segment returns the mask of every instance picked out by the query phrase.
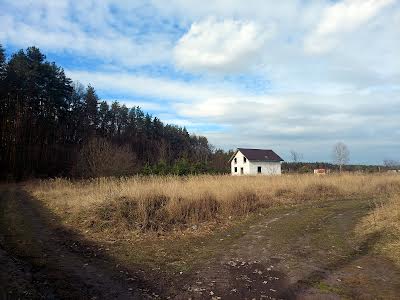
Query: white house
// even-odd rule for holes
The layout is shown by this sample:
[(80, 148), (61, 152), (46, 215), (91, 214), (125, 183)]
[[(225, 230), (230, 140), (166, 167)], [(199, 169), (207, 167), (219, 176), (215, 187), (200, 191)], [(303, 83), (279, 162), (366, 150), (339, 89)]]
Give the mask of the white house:
[(283, 159), (272, 150), (256, 149), (252, 149), (238, 148), (235, 152), (230, 159), (231, 167), (231, 174), (236, 176), (245, 175), (281, 175), (281, 164)]

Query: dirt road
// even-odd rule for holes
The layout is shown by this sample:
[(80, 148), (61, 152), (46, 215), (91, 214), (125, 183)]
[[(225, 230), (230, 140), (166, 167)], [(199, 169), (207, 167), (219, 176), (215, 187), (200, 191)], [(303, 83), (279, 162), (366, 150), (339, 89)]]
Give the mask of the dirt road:
[(366, 240), (359, 240), (354, 237), (353, 229), (359, 219), (369, 211), (369, 202), (361, 200), (346, 200), (344, 201), (333, 201), (293, 208), (276, 210), (267, 217), (262, 216), (245, 229), (242, 237), (236, 240), (216, 259), (197, 272), (197, 277), (186, 286), (189, 292), (185, 295), (197, 299), (206, 297), (228, 299), (337, 299), (341, 298), (396, 299), (400, 291), (400, 272), (391, 262), (382, 257), (373, 255), (370, 250), (379, 237), (371, 236)]
[(364, 240), (356, 239), (353, 230), (356, 224), (370, 210), (369, 200), (346, 200), (330, 201), (287, 208), (272, 209), (250, 219), (243, 224), (221, 232), (198, 243), (213, 245), (206, 258), (199, 256), (196, 263), (185, 271), (166, 278), (162, 273), (153, 273), (138, 265), (123, 262), (104, 250), (102, 246), (85, 241), (82, 237), (59, 226), (60, 222), (19, 186), (1, 188), (0, 217), (0, 297), (42, 298), (51, 299), (65, 298), (122, 299), (164, 298), (189, 299), (324, 299), (350, 298), (395, 299), (400, 292), (400, 272), (390, 261), (371, 252), (373, 246), (380, 236), (370, 236)]
[(141, 299), (150, 297), (145, 283), (139, 279), (140, 271), (136, 274), (128, 272), (121, 267), (110, 257), (100, 251), (90, 251), (98, 246), (87, 243), (81, 244), (82, 238), (75, 234), (56, 227), (57, 219), (42, 207), (22, 189), (16, 186), (2, 191), (1, 195), (0, 218), (0, 274), (1, 285), (0, 292), (0, 297), (7, 295), (11, 297), (56, 299), (64, 298)]

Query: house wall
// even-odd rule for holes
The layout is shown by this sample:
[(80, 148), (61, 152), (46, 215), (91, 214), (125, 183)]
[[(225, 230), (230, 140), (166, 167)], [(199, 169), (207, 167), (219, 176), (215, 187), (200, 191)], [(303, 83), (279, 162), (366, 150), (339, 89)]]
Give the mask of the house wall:
[[(231, 164), (231, 174), (234, 175), (241, 175), (240, 170), (243, 166), (243, 171), (244, 171), (243, 175), (249, 175), (250, 173), (250, 167), (249, 160), (246, 161), (246, 163), (244, 163), (244, 155), (239, 151), (235, 154), (237, 155), (232, 159)], [(234, 172), (234, 168), (237, 167), (237, 172)], [(237, 162), (235, 165), (235, 160), (234, 158), (237, 158)]]
[[(281, 175), (281, 162), (261, 162), (253, 161), (249, 163), (250, 170), (250, 174), (253, 175)], [(261, 166), (261, 174), (258, 174), (258, 167)]]
[[(261, 166), (261, 171), (262, 171), (260, 175), (281, 175), (281, 162), (254, 162), (256, 161), (251, 162), (248, 160), (244, 164), (244, 156), (239, 150), (236, 155), (231, 162), (231, 174), (235, 176), (240, 176), (241, 174), (240, 169), (243, 168), (243, 175), (258, 175), (258, 166)], [(237, 158), (237, 162), (235, 165), (234, 158)], [(237, 172), (234, 171), (235, 167), (237, 167)]]

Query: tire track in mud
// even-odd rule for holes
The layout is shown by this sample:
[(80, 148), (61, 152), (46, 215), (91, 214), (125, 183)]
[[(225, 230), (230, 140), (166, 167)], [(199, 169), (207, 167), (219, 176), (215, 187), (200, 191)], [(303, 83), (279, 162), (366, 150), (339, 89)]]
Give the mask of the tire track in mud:
[[(245, 235), (238, 240), (228, 249), (222, 254), (217, 263), (210, 264), (201, 270), (196, 272), (196, 277), (183, 287), (185, 291), (181, 294), (176, 296), (177, 299), (211, 299), (215, 300), (222, 299), (278, 299), (280, 294), (289, 286), (289, 281), (287, 275), (283, 272), (276, 268), (276, 264), (280, 262), (280, 258), (275, 257), (259, 260), (261, 254), (255, 245), (258, 239), (263, 236), (264, 231), (272, 224), (287, 217), (297, 214), (296, 210), (273, 218), (267, 219), (250, 226)], [(259, 252), (255, 256), (254, 251)]]

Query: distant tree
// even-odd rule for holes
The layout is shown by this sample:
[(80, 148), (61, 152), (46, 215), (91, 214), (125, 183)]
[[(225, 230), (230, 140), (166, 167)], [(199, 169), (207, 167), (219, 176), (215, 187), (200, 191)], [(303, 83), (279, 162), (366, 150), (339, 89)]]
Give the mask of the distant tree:
[(299, 173), (310, 173), (314, 170), (312, 170), (310, 165), (306, 164), (302, 164), (300, 168), (298, 170)]
[(334, 163), (335, 163), (340, 166), (339, 167), (340, 172), (342, 172), (342, 167), (349, 162), (350, 154), (348, 147), (343, 143), (341, 142), (339, 142), (334, 145), (332, 154)]
[(101, 101), (103, 102), (100, 102), (98, 113), (98, 120), (99, 126), (98, 131), (99, 129), (100, 136), (104, 137), (107, 136), (107, 130), (109, 126), (109, 124), (111, 120), (110, 115), (109, 106), (106, 101)]
[(159, 175), (166, 175), (170, 173), (170, 168), (165, 161), (161, 160), (154, 166), (153, 171), (153, 173)]
[(235, 151), (234, 150), (230, 150), (227, 152), (221, 149), (217, 149), (212, 153), (211, 157), (210, 162), (209, 164), (212, 171), (216, 173), (229, 173), (230, 171), (230, 165), (228, 161)]
[(6, 59), (5, 51), (2, 45), (0, 43), (0, 80), (4, 80), (6, 76), (6, 70), (7, 66)]
[(191, 172), (191, 167), (189, 163), (185, 158), (181, 158), (175, 163), (172, 169), (172, 173), (175, 175), (179, 175), (180, 176), (185, 175), (189, 175)]
[(121, 139), (126, 132), (128, 125), (128, 121), (129, 109), (127, 108), (125, 104), (124, 104), (120, 107), (118, 117), (119, 119), (117, 131), (119, 139), (120, 137)]
[(149, 163), (146, 163), (142, 169), (141, 172), (141, 174), (146, 175), (150, 175), (154, 174), (154, 170), (153, 169)]
[(385, 167), (392, 168), (400, 167), (400, 161), (395, 160), (391, 159), (385, 159), (383, 162)]
[(303, 159), (303, 154), (298, 152), (294, 150), (290, 150), (290, 155), (293, 162), (298, 162)]
[(86, 88), (86, 92), (84, 96), (84, 126), (85, 128), (87, 133), (87, 137), (89, 137), (93, 136), (96, 132), (97, 127), (98, 123), (98, 107), (99, 99), (94, 88), (90, 85)]
[[(11, 146), (9, 144), (10, 140), (9, 139), (8, 128), (7, 123), (9, 122), (10, 112), (10, 102), (6, 95), (7, 90), (5, 81), (7, 74), (6, 75), (7, 65), (5, 50), (0, 43), (0, 169), (7, 170), (9, 160), (2, 156), (6, 156), (8, 151), (6, 149), (7, 146)], [(1, 170), (0, 173), (1, 176)]]
[(74, 82), (72, 85), (72, 91), (69, 97), (66, 98), (67, 106), (67, 112), (65, 121), (66, 131), (65, 142), (71, 145), (75, 145), (81, 143), (83, 139), (84, 132), (84, 128), (83, 124), (84, 120), (84, 104), (85, 88), (82, 84), (78, 82)]

